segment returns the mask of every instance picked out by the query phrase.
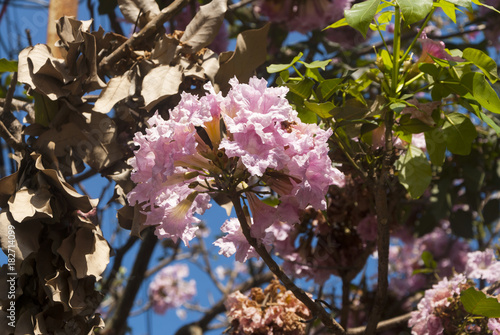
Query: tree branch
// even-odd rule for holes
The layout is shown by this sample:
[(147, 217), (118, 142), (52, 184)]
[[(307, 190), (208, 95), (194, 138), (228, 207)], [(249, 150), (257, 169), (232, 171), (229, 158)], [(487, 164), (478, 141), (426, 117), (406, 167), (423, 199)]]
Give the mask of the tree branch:
[(133, 49), (143, 41), (155, 35), (158, 30), (162, 27), (164, 23), (170, 19), (179, 11), (184, 7), (188, 0), (176, 0), (171, 4), (162, 10), (154, 19), (150, 21), (136, 34), (129, 38), (126, 42), (121, 45), (109, 55), (102, 59), (99, 65), (100, 70), (107, 72), (110, 70), (110, 67), (123, 57), (128, 49)]
[(272, 272), (274, 273), (287, 289), (291, 291), (311, 312), (314, 316), (319, 318), (327, 328), (331, 332), (335, 334), (345, 334), (345, 331), (341, 325), (337, 323), (331, 315), (318, 303), (312, 300), (302, 289), (295, 285), (291, 279), (287, 276), (267, 251), (255, 238), (251, 236), (250, 229), (244, 212), (240, 202), (240, 197), (238, 193), (234, 193), (230, 197), (234, 207), (237, 217), (240, 222), (243, 233), (249, 243), (257, 252)]
[[(406, 325), (407, 321), (411, 318), (411, 313), (408, 313), (391, 319), (385, 320), (380, 322), (376, 328), (377, 333), (378, 332), (386, 330), (402, 325)], [(358, 335), (365, 334), (366, 328), (365, 326), (361, 327), (352, 328), (347, 331), (347, 335)]]
[(127, 319), (132, 308), (136, 296), (143, 281), (146, 270), (156, 244), (158, 240), (154, 233), (154, 227), (146, 230), (145, 238), (143, 239), (132, 269), (126, 288), (121, 296), (114, 314), (106, 328), (103, 330), (102, 334), (111, 335), (124, 335), (127, 330)]
[(389, 246), (390, 239), (389, 226), (389, 216), (387, 190), (387, 184), (388, 176), (391, 170), (392, 164), (392, 153), (393, 149), (392, 140), (392, 125), (394, 121), (394, 111), (387, 109), (385, 121), (385, 148), (381, 171), (374, 190), (376, 197), (375, 201), (377, 217), (377, 238), (378, 260), (378, 284), (373, 307), (366, 328), (366, 334), (375, 334), (378, 322), (380, 320), (387, 298), (388, 280)]

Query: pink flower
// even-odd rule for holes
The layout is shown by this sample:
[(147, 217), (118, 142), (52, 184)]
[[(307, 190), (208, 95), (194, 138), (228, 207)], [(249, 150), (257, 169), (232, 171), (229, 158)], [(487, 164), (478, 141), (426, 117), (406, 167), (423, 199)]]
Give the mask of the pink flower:
[(180, 307), (186, 302), (192, 299), (196, 294), (196, 284), (194, 279), (187, 281), (183, 279), (189, 275), (189, 268), (184, 264), (175, 264), (177, 265), (168, 266), (162, 269), (154, 278), (150, 284), (148, 290), (151, 303), (154, 311), (159, 314), (164, 314), (168, 309)]
[(488, 329), (493, 332), (491, 333), (494, 335), (500, 335), (500, 318), (489, 318), (488, 321)]
[[(333, 167), (328, 155), (328, 141), (332, 131), (325, 131), (316, 125), (303, 124), (285, 97), (288, 90), (284, 87), (268, 88), (265, 79), (250, 78), (249, 84), (240, 84), (235, 78), (230, 81), (232, 88), (225, 97), (217, 93), (210, 83), (205, 85), (206, 95), (200, 98), (183, 92), (179, 104), (169, 112), (169, 120), (164, 120), (158, 113), (151, 117), (145, 134), (137, 133), (133, 140), (138, 148), (130, 162), (133, 170), (131, 178), (137, 185), (127, 196), (131, 204), (138, 203), (147, 217), (145, 224), (157, 226), (155, 233), (161, 238), (181, 239), (187, 246), (196, 234), (198, 218), (208, 208), (211, 194), (244, 187), (254, 216), (251, 233), (260, 242), (273, 243), (273, 235), (265, 231), (279, 220), (298, 220), (299, 211), (309, 205), (321, 209), (326, 209), (325, 195), (330, 185), (343, 186), (345, 176), (337, 169)], [(242, 261), (253, 255), (234, 221), (224, 223), (223, 232), (229, 234), (216, 242), (221, 248), (221, 253), (228, 255), (236, 253), (237, 259)], [(280, 205), (276, 208), (262, 205), (253, 192), (259, 192), (263, 187), (274, 191), (280, 196)], [(282, 208), (290, 210), (286, 215)]]
[(465, 60), (459, 57), (454, 57), (449, 54), (445, 49), (445, 44), (441, 41), (437, 41), (429, 39), (425, 33), (426, 32), (422, 32), (421, 37), (417, 40), (422, 43), (422, 53), (417, 62), (418, 63), (424, 62), (429, 63), (433, 63), (434, 61), (430, 56), (441, 59), (450, 61), (461, 62)]
[(487, 249), (484, 251), (477, 251), (468, 253), (468, 258), (466, 266), (466, 273), (469, 278), (476, 279), (483, 279), (490, 283), (498, 281), (500, 277), (500, 261), (497, 261), (495, 255), (494, 251), (491, 249)]
[(258, 258), (259, 257), (257, 253), (253, 247), (249, 243), (246, 239), (241, 229), (240, 221), (236, 218), (231, 218), (222, 225), (221, 231), (228, 234), (212, 243), (220, 248), (219, 254), (229, 257), (235, 254), (235, 259), (240, 262), (245, 262), (249, 258), (254, 257)]
[(432, 289), (425, 291), (425, 295), (417, 305), (418, 310), (413, 312), (412, 311), (412, 316), (407, 325), (412, 328), (412, 335), (437, 335), (442, 334), (444, 330), (443, 325), (443, 321), (435, 314), (436, 308), (445, 307), (450, 305), (452, 298), (460, 296), (461, 288), (462, 285), (466, 284), (467, 280), (463, 274), (458, 274), (449, 280), (445, 278), (437, 284), (433, 285)]

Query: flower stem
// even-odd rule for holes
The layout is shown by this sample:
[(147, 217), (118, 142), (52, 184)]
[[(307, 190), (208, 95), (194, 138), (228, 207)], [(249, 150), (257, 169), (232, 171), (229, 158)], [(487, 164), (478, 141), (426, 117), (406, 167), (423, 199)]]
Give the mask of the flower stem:
[(333, 317), (318, 303), (312, 300), (302, 289), (295, 285), (291, 279), (287, 276), (261, 243), (251, 236), (250, 227), (247, 221), (245, 213), (241, 205), (240, 197), (239, 193), (235, 192), (229, 196), (230, 198), (242, 229), (244, 235), (249, 243), (257, 252), (269, 268), (278, 278), (288, 290), (289, 290), (310, 310), (314, 317), (318, 317), (332, 334), (345, 334), (345, 331), (341, 325), (335, 321)]

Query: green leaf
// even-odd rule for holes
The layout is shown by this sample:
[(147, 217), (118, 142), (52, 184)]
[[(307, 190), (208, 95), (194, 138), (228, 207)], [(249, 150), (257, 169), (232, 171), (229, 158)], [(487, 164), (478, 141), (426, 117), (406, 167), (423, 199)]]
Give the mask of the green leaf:
[(289, 64), (273, 64), (267, 67), (266, 69), (268, 72), (269, 73), (275, 73), (280, 72), (289, 68), (294, 65), (297, 61), (299, 61), (303, 54), (301, 51)]
[(495, 8), (495, 7), (487, 5), (482, 3), (478, 0), (472, 0), (473, 3), (477, 5), (485, 7), (496, 12), (500, 14), (500, 11)]
[(432, 10), (433, 0), (417, 0), (419, 1), (411, 0), (396, 0), (400, 7), (403, 17), (405, 21), (408, 25), (416, 22), (421, 20), (426, 17), (427, 14)]
[(307, 68), (305, 74), (305, 76), (315, 80), (315, 81), (319, 82), (323, 82), (325, 79), (322, 77), (317, 68)]
[(453, 4), (457, 6), (464, 7), (470, 11), (472, 12), (472, 1), (470, 0), (446, 0), (443, 2), (448, 2)]
[(472, 143), (477, 136), (476, 128), (468, 117), (462, 114), (455, 112), (445, 115), (445, 119), (442, 128), (448, 150), (454, 154), (465, 155), (470, 154)]
[(481, 111), (480, 112), (479, 110), (478, 115), (482, 121), (483, 121), (487, 124), (495, 131), (497, 135), (500, 135), (500, 126), (491, 118), (487, 115)]
[(474, 72), (470, 72), (463, 75), (461, 79), (461, 83), (471, 94), (475, 100), (477, 100), (482, 107), (496, 114), (500, 114), (500, 100), (497, 94), (487, 81), (482, 73)]
[(441, 2), (432, 4), (436, 7), (437, 7), (441, 8), (446, 15), (452, 20), (452, 22), (456, 24), (456, 8), (454, 4), (444, 1)]
[(331, 97), (337, 90), (337, 89), (344, 79), (340, 78), (335, 78), (333, 79), (328, 79), (319, 84), (318, 88), (317, 90), (322, 100), (325, 100)]
[(437, 265), (436, 261), (435, 261), (431, 252), (427, 251), (423, 251), (421, 257), (423, 261), (426, 268), (432, 269), (436, 269)]
[(432, 163), (437, 166), (442, 166), (445, 160), (446, 155), (446, 144), (443, 131), (440, 129), (433, 129), (435, 130), (425, 132), (424, 134), (426, 143), (427, 152)]
[(308, 78), (306, 78), (298, 82), (289, 82), (285, 83), (285, 86), (287, 86), (291, 92), (295, 93), (303, 99), (307, 99), (311, 96), (312, 90), (313, 85), (314, 87), (314, 81)]
[(425, 155), (421, 150), (414, 146), (410, 145), (408, 151), (397, 160), (395, 165), (398, 171), (398, 177), (400, 182), (408, 191), (411, 197), (415, 199), (420, 197), (424, 193), (431, 181), (432, 175), (431, 167)]
[(280, 202), (279, 198), (272, 196), (271, 197), (263, 198), (261, 201), (266, 204), (273, 207), (278, 206)]
[(483, 72), (493, 84), (495, 82), (499, 79), (497, 69), (497, 65), (494, 60), (487, 55), (487, 54), (480, 50), (472, 48), (467, 48), (463, 51), (463, 55), (462, 57), (471, 62), (483, 71)]
[(343, 26), (347, 26), (349, 25), (346, 20), (347, 19), (343, 18), (339, 20), (323, 29), (323, 30), (330, 29), (338, 28)]
[(490, 199), (485, 205), (482, 210), (483, 219), (484, 219), (484, 224), (489, 225), (494, 222), (497, 221), (500, 216), (500, 199)]
[(1, 58), (0, 61), (0, 73), (3, 72), (16, 72), (18, 69), (18, 62), (16, 61), (8, 60), (4, 58)]
[(52, 120), (53, 120), (59, 109), (59, 102), (51, 100), (46, 96), (37, 92), (33, 92), (32, 94), (35, 100), (34, 108), (35, 110), (35, 122), (47, 128)]
[(387, 50), (383, 49), (380, 52), (380, 56), (386, 69), (390, 71), (393, 67), (393, 64), (391, 56)]
[(406, 133), (415, 134), (416, 134), (432, 130), (433, 128), (427, 124), (418, 119), (413, 118), (412, 119), (410, 114), (404, 114), (400, 119), (398, 130), (400, 130)]
[(367, 0), (354, 5), (348, 10), (344, 11), (345, 18), (348, 24), (353, 28), (359, 31), (363, 36), (365, 38), (370, 25), (377, 11), (380, 0)]
[(497, 299), (491, 297), (487, 297), (486, 294), (481, 291), (476, 290), (474, 287), (471, 287), (466, 290), (462, 292), (460, 299), (463, 305), (465, 310), (469, 313), (486, 317), (491, 318), (500, 318), (500, 302), (497, 301)]
[(320, 68), (325, 71), (325, 67), (331, 62), (331, 60), (327, 60), (321, 61), (318, 60), (311, 63), (306, 63), (301, 61), (297, 61), (302, 64), (307, 68), (310, 69), (315, 69)]
[(304, 101), (305, 106), (312, 111), (317, 114), (320, 118), (325, 119), (330, 118), (333, 116), (329, 113), (335, 108), (335, 106), (332, 102), (316, 103), (311, 102), (307, 101)]

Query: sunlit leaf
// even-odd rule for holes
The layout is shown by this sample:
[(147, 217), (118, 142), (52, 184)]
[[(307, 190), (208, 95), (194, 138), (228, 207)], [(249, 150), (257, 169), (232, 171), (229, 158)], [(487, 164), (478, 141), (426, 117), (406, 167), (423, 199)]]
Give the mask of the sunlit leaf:
[(495, 91), (486, 80), (484, 75), (482, 73), (474, 72), (470, 72), (463, 75), (461, 79), (461, 83), (471, 94), (475, 100), (477, 100), (482, 107), (494, 113), (500, 114), (500, 99)]
[(311, 96), (312, 90), (313, 85), (314, 87), (314, 82), (310, 79), (308, 78), (304, 78), (306, 79), (299, 81), (301, 82), (289, 82), (285, 84), (290, 90), (292, 92), (296, 94), (302, 98), (303, 99), (307, 99)]
[(377, 12), (378, 7), (380, 0), (368, 0), (354, 5), (349, 9), (344, 12), (347, 23), (352, 27), (359, 31), (366, 39), (366, 36), (369, 26)]
[(500, 318), (500, 302), (496, 299), (491, 297), (487, 297), (486, 294), (481, 291), (476, 290), (474, 287), (471, 287), (461, 293), (460, 299), (463, 305), (465, 310), (470, 313), (476, 315), (484, 316), (490, 318)]
[(227, 0), (212, 0), (211, 2), (200, 7), (200, 9), (186, 28), (184, 33), (180, 40), (182, 43), (187, 44), (191, 47), (190, 52), (195, 53), (209, 45), (216, 37), (224, 20), (224, 15), (227, 10)]
[(268, 72), (269, 73), (273, 73), (280, 72), (289, 68), (294, 65), (297, 61), (299, 61), (303, 54), (301, 51), (290, 63), (286, 64), (273, 64), (267, 67), (266, 69)]
[(320, 68), (325, 71), (325, 67), (332, 61), (328, 60), (323, 60), (325, 61), (315, 61), (311, 63), (308, 63), (301, 61), (298, 62), (302, 64), (307, 68), (310, 69), (315, 69)]
[(421, 20), (425, 18), (427, 14), (431, 11), (433, 2), (433, 0), (417, 0), (419, 1), (411, 0), (396, 0), (400, 7), (402, 15), (404, 19), (407, 24), (411, 24)]
[(477, 5), (485, 7), (496, 12), (500, 14), (500, 11), (494, 7), (480, 2), (479, 0), (472, 0), (473, 3)]
[(331, 29), (338, 28), (344, 26), (348, 26), (347, 20), (344, 18), (343, 18), (326, 27), (324, 30), (327, 29)]
[(471, 62), (484, 72), (483, 73), (487, 76), (490, 81), (495, 82), (499, 79), (497, 69), (497, 65), (494, 60), (482, 51), (477, 49), (471, 48), (467, 48), (463, 51), (463, 55), (462, 57)]
[(319, 84), (318, 88), (318, 92), (319, 92), (321, 98), (325, 100), (329, 98), (337, 91), (339, 86), (342, 82), (343, 78), (335, 78), (333, 79), (328, 79)]
[(315, 113), (321, 118), (326, 119), (326, 118), (330, 118), (333, 116), (329, 113), (335, 108), (335, 106), (332, 102), (316, 103), (305, 101), (305, 106)]
[(445, 0), (441, 2), (448, 2), (453, 4), (457, 6), (464, 7), (470, 11), (472, 11), (472, 1), (470, 0)]
[(0, 73), (3, 72), (16, 72), (18, 68), (18, 62), (16, 61), (8, 60), (4, 58), (1, 58), (0, 61)]

